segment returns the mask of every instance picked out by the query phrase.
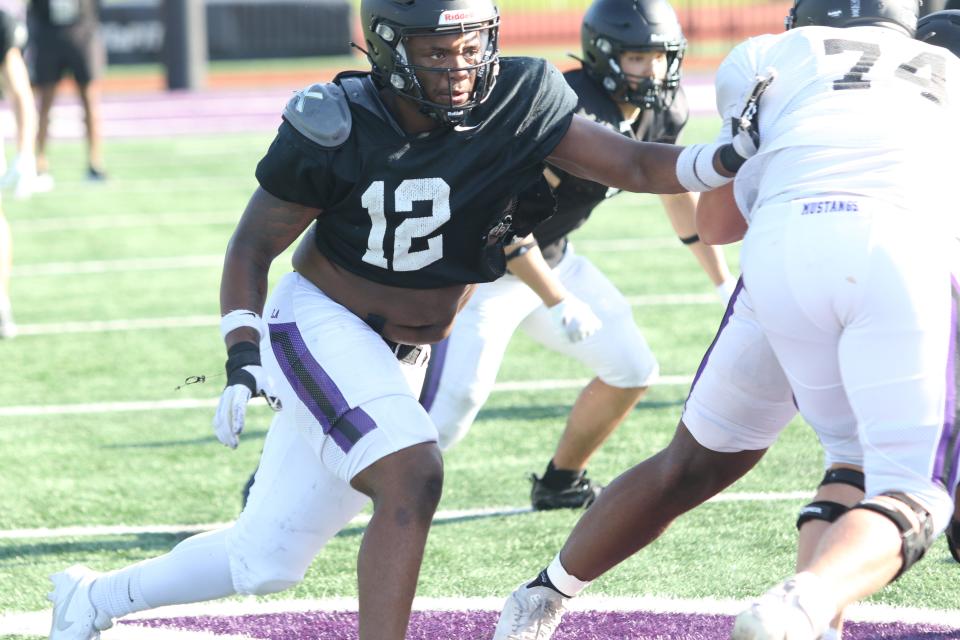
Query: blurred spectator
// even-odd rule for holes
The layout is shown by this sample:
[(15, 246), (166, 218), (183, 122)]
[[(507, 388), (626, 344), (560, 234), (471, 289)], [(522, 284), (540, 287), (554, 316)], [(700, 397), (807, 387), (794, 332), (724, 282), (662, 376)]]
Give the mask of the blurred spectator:
[[(23, 21), (23, 4), (8, 3), (0, 1), (0, 73), (3, 79), (4, 92), (13, 112), (16, 124), (16, 154), (10, 168), (0, 178), (0, 188), (14, 188), (16, 197), (24, 197), (29, 195), (34, 185), (35, 169), (35, 158), (34, 149), (37, 126), (36, 110), (27, 70), (22, 53), (27, 33)], [(0, 174), (3, 169), (3, 154), (0, 152)]]
[(42, 184), (47, 187), (53, 186), (49, 176), (46, 147), (49, 130), (49, 117), (58, 82), (68, 70), (76, 82), (84, 109), (88, 156), (87, 178), (94, 181), (103, 181), (106, 177), (103, 168), (101, 149), (98, 81), (106, 65), (106, 51), (100, 32), (97, 0), (31, 0), (28, 6), (28, 54), (34, 87), (39, 100), (39, 121), (36, 152), (38, 173)]
[[(0, 183), (5, 187), (14, 187), (17, 198), (28, 196), (34, 185), (35, 173), (34, 141), (36, 134), (36, 113), (27, 70), (21, 51), (26, 39), (26, 31), (22, 21), (22, 12), (17, 13), (17, 6), (0, 4), (0, 71), (3, 77), (5, 94), (12, 106), (17, 127), (17, 153), (10, 169), (0, 179)], [(9, 281), (12, 258), (12, 241), (8, 223), (0, 208), (0, 338), (10, 338), (16, 334), (16, 326), (13, 320), (9, 294)], [(2, 171), (3, 156), (0, 152), (0, 171)]]

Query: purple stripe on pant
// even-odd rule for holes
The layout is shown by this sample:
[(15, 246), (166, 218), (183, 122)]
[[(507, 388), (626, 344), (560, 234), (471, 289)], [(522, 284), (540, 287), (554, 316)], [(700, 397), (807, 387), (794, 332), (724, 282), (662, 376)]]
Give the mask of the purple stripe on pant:
[(432, 345), (430, 360), (426, 377), (419, 400), (424, 409), (429, 412), (436, 398), (449, 346), (450, 337), (449, 336), (440, 342)]
[(744, 285), (742, 275), (738, 280), (727, 306), (716, 334), (714, 338), (703, 357), (693, 380), (691, 384), (689, 395), (693, 390), (706, 367), (712, 352), (720, 336), (727, 325), (733, 313), (734, 307)]
[(351, 408), (334, 382), (309, 351), (295, 323), (271, 323), (269, 326), (272, 350), (285, 377), (300, 400), (319, 423), (324, 433), (330, 435), (339, 447), (346, 453), (365, 435), (377, 427), (371, 417), (359, 407)]
[(937, 450), (933, 476), (933, 480), (944, 484), (948, 491), (952, 491), (957, 480), (958, 460), (957, 403), (957, 383), (958, 355), (957, 344), (960, 339), (960, 327), (958, 327), (958, 299), (960, 299), (960, 288), (955, 278), (951, 278), (951, 317), (946, 376), (946, 394), (943, 428)]

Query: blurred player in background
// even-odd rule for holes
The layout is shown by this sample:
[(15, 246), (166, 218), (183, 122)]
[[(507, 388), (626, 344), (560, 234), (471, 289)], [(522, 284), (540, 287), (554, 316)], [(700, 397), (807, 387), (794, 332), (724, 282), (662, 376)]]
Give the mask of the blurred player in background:
[(102, 154), (99, 80), (106, 66), (106, 50), (101, 36), (97, 0), (30, 0), (28, 11), (28, 61), (39, 106), (39, 118), (36, 151), (39, 190), (53, 188), (53, 179), (50, 173), (46, 151), (49, 137), (50, 115), (59, 82), (68, 71), (76, 83), (83, 109), (87, 148), (87, 179), (96, 182), (106, 180)]
[[(442, 450), (450, 448), (465, 436), (492, 389), (511, 335), (520, 327), (545, 347), (579, 360), (597, 375), (579, 394), (556, 449), (542, 477), (532, 476), (531, 506), (537, 510), (584, 507), (592, 503), (601, 488), (585, 475), (588, 460), (635, 406), (659, 372), (656, 360), (634, 320), (631, 306), (613, 283), (586, 258), (576, 254), (567, 236), (586, 222), (596, 206), (618, 191), (549, 166), (544, 173), (556, 198), (557, 212), (534, 231), (533, 237), (508, 255), (509, 274), (495, 282), (481, 285), (459, 316), (451, 337), (435, 347), (421, 400), (437, 426)], [(686, 45), (677, 17), (667, 0), (595, 0), (582, 19), (582, 67), (563, 74), (578, 96), (578, 113), (632, 139), (674, 144), (688, 119), (688, 102), (680, 85), (681, 65)], [(701, 243), (695, 230), (695, 193), (659, 196), (676, 232), (700, 263), (725, 304), (735, 286), (720, 248)], [(546, 193), (540, 201), (520, 201), (519, 208), (553, 208), (553, 197)]]
[[(443, 470), (435, 425), (418, 401), (431, 345), (445, 338), (477, 282), (493, 281), (506, 271), (505, 253), (524, 241), (542, 217), (525, 218), (516, 205), (522, 193), (548, 188), (542, 175), (545, 160), (583, 177), (633, 191), (674, 193), (715, 188), (729, 182), (748, 153), (742, 144), (695, 145), (687, 148), (636, 142), (574, 114), (577, 99), (555, 67), (540, 59), (498, 57), (499, 12), (490, 0), (363, 0), (360, 18), (372, 72), (343, 72), (332, 83), (311, 85), (289, 99), (278, 135), (255, 171), (259, 183), (228, 245), (220, 288), (221, 330), (227, 349), (227, 382), (212, 424), (220, 442), (236, 448), (251, 397), (263, 395), (278, 412), (270, 427), (249, 501), (234, 525), (186, 539), (167, 554), (102, 575), (77, 565), (53, 576), (51, 640), (91, 640), (121, 616), (158, 606), (208, 600), (238, 593), (265, 595), (296, 586), (326, 543), (371, 501), (374, 510), (357, 554), (360, 640), (399, 640), (405, 636), (427, 536), (442, 490)], [(273, 260), (300, 237), (291, 272), (283, 276), (267, 299), (268, 271)]]
[[(0, 179), (0, 186), (12, 189), (15, 197), (20, 198), (29, 196), (35, 185), (35, 162), (34, 145), (36, 133), (36, 111), (27, 70), (22, 54), (22, 49), (26, 40), (26, 32), (22, 19), (15, 7), (0, 3), (0, 52), (4, 91), (13, 111), (16, 124), (16, 153), (10, 167)], [(0, 338), (12, 338), (17, 334), (17, 328), (13, 318), (10, 296), (10, 279), (12, 264), (12, 238), (8, 223), (0, 207)], [(0, 152), (0, 163), (6, 161)]]

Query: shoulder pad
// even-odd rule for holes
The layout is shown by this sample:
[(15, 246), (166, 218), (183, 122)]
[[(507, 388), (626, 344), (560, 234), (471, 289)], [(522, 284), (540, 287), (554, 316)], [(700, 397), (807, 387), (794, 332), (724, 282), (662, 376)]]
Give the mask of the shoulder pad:
[(310, 140), (324, 147), (338, 147), (346, 141), (351, 131), (352, 119), (347, 99), (342, 89), (334, 83), (314, 84), (297, 92), (289, 101), (284, 109), (283, 116), (293, 127)]

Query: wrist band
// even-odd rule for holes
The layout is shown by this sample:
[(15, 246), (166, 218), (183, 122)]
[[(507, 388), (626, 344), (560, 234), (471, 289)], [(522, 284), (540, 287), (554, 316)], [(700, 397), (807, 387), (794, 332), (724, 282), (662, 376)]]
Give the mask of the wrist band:
[(524, 255), (532, 249), (537, 246), (538, 246), (536, 242), (532, 242), (530, 243), (524, 244), (517, 248), (505, 254), (505, 259), (508, 261), (518, 258)]
[(716, 143), (696, 144), (684, 148), (676, 162), (676, 176), (681, 185), (690, 192), (699, 192), (708, 191), (723, 186), (734, 179), (722, 175), (714, 168), (713, 161), (714, 155), (721, 145)]
[(262, 320), (259, 314), (254, 311), (239, 309), (231, 311), (222, 317), (220, 321), (220, 328), (221, 336), (225, 339), (228, 334), (234, 330), (241, 327), (248, 327), (257, 331), (259, 336), (263, 336), (262, 325)]
[(694, 233), (693, 235), (685, 237), (678, 237), (682, 244), (686, 245), (690, 245), (699, 242), (700, 238), (698, 234)]

